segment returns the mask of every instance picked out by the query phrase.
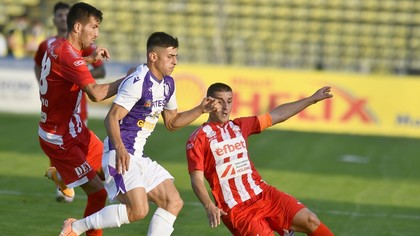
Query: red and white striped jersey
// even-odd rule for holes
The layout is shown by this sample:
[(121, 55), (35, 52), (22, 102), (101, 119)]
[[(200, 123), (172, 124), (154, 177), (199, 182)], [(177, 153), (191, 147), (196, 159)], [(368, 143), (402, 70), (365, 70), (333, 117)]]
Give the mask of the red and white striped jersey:
[(190, 173), (196, 170), (201, 170), (209, 184), (217, 206), (221, 207), (225, 211), (227, 211), (236, 205), (245, 201), (261, 193), (267, 185), (255, 168), (253, 162), (250, 160), (247, 145), (248, 136), (261, 132), (265, 127), (261, 127), (259, 119), (264, 118), (254, 116), (234, 119), (222, 125), (215, 123), (205, 123), (194, 132), (189, 138), (186, 151), (188, 164), (188, 169)]

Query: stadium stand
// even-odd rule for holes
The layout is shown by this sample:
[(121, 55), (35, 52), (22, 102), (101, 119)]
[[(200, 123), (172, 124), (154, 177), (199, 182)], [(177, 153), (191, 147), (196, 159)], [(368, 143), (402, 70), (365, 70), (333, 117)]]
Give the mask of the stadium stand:
[[(288, 1), (270, 0), (162, 0), (158, 1), (138, 0), (86, 0), (104, 12), (104, 20), (101, 26), (102, 35), (97, 43), (108, 47), (114, 59), (123, 62), (141, 61), (145, 59), (144, 42), (148, 35), (154, 31), (161, 30), (180, 37), (180, 60), (185, 63), (224, 64), (250, 66), (279, 67), (302, 69), (317, 69), (337, 71), (348, 71), (366, 73), (408, 73), (420, 71), (420, 44), (418, 40), (420, 33), (420, 4), (415, 0), (292, 0)], [(0, 0), (0, 26), (6, 25), (9, 19), (24, 14), (37, 18), (51, 28), (51, 18), (44, 12), (50, 12), (55, 1), (47, 0)], [(67, 1), (72, 4), (77, 1)]]

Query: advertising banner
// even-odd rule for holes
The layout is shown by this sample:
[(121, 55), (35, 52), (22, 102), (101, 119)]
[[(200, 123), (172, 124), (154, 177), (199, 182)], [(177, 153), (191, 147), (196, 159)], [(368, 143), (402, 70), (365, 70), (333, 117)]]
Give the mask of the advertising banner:
[[(233, 107), (231, 118), (262, 114), (271, 110), (279, 105), (297, 100), (312, 95), (315, 91), (323, 86), (331, 86), (334, 97), (311, 106), (285, 122), (270, 128), (311, 132), (320, 132), (409, 137), (420, 138), (420, 78), (404, 76), (366, 75), (343, 73), (283, 70), (262, 68), (253, 68), (214, 66), (178, 65), (173, 74), (177, 87), (178, 111), (184, 111), (198, 105), (206, 95), (206, 90), (209, 85), (216, 82), (222, 82), (231, 86), (234, 92)], [(17, 70), (13, 68), (2, 68), (0, 75), (0, 111), (38, 113), (40, 108), (37, 83), (32, 70)], [(103, 118), (106, 114), (113, 99), (111, 98), (103, 102), (89, 104), (89, 113), (92, 117)], [(205, 113), (193, 124), (198, 125), (208, 120)], [(114, 79), (108, 78), (104, 81), (109, 81)]]
[[(283, 123), (273, 127), (275, 129), (297, 130), (302, 131), (376, 135), (420, 137), (420, 79), (411, 77), (385, 76), (371, 76), (354, 74), (280, 70), (221, 67), (205, 66), (179, 65), (172, 76), (176, 79), (179, 110), (185, 110), (197, 105), (206, 94), (206, 90), (209, 85), (216, 82), (223, 82), (231, 86), (234, 91), (232, 118), (242, 116), (261, 114), (269, 111), (281, 104), (294, 101), (310, 95), (323, 86), (331, 86), (334, 98), (323, 101), (310, 107)], [(206, 121), (208, 115), (204, 115), (194, 124), (199, 124)]]

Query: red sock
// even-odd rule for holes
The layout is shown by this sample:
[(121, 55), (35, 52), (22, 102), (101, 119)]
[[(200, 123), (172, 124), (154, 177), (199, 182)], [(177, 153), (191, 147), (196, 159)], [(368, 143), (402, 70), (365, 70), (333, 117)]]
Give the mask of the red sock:
[[(84, 217), (88, 216), (100, 210), (105, 206), (107, 197), (107, 193), (105, 189), (104, 188), (99, 191), (92, 194), (88, 195), (87, 199), (87, 203), (84, 214)], [(90, 230), (86, 232), (86, 236), (102, 236), (102, 230)]]
[(334, 235), (326, 225), (325, 225), (321, 222), (317, 229), (311, 234), (308, 236), (332, 236)]

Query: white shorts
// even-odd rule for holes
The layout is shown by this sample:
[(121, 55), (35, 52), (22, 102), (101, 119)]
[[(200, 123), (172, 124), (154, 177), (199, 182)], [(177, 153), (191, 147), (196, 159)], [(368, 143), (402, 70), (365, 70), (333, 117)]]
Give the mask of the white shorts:
[(145, 189), (146, 193), (152, 190), (166, 179), (174, 179), (174, 177), (165, 169), (155, 161), (153, 161), (148, 157), (137, 157), (130, 154), (129, 170), (123, 175), (117, 173), (115, 166), (115, 149), (110, 151), (104, 151), (102, 163), (105, 176), (105, 187), (110, 201), (113, 201), (118, 194), (127, 192), (133, 189), (141, 187)]

